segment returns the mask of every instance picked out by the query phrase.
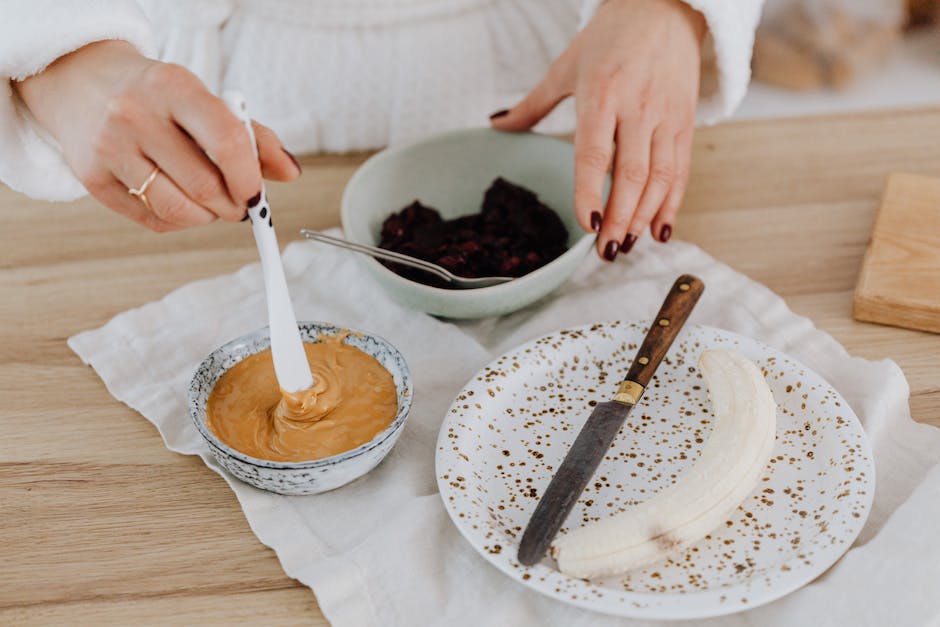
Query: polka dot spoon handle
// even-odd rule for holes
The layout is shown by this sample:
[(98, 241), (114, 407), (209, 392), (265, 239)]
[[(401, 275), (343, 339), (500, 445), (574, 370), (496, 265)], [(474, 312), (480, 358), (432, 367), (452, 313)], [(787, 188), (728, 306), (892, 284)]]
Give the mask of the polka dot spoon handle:
[[(262, 183), (260, 201), (248, 210), (253, 232), (260, 257), (266, 293), (271, 346), (275, 371), (280, 387), (287, 392), (298, 392), (312, 387), (313, 379), (299, 332), (285, 277), (270, 209), (266, 196), (266, 191)], [(244, 97), (239, 92), (228, 91), (223, 94), (223, 99), (231, 111), (243, 121), (248, 131), (257, 158), (257, 147), (251, 122)]]

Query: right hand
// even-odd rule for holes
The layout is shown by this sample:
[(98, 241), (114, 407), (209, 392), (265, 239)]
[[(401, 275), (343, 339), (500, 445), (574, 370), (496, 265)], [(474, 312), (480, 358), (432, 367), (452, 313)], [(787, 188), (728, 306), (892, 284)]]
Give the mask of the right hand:
[[(256, 159), (244, 124), (186, 68), (145, 58), (125, 41), (104, 41), (88, 45), (57, 60), (40, 73), (14, 85), (37, 121), (57, 139), (67, 163), (91, 195), (113, 210), (159, 233), (222, 220), (242, 221), (251, 202), (261, 190), (262, 176), (283, 182), (295, 179), (300, 173), (299, 166), (272, 130), (253, 122), (260, 158)], [(146, 192), (153, 211), (127, 190), (139, 187), (157, 166), (161, 170)]]

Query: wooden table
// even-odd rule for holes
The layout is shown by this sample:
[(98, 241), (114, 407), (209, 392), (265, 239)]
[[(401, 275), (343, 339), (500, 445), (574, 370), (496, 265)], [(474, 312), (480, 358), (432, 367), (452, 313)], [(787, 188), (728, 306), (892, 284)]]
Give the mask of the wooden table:
[[(117, 313), (153, 300), (188, 281), (232, 271), (257, 257), (244, 225), (222, 225), (171, 235), (153, 235), (87, 200), (66, 204), (39, 203), (0, 187), (0, 218), (4, 222), (0, 276), (0, 433), (0, 623), (196, 623), (326, 624), (311, 592), (283, 574), (274, 554), (254, 538), (230, 489), (198, 459), (167, 452), (154, 427), (111, 397), (98, 377), (65, 346), (68, 336), (101, 325)], [(852, 293), (886, 173), (897, 170), (940, 175), (940, 108), (804, 119), (731, 123), (699, 131), (696, 141), (693, 178), (676, 233), (781, 294), (795, 311), (808, 316), (855, 354), (872, 359), (892, 358), (902, 366), (911, 385), (911, 409), (916, 419), (940, 426), (940, 336), (854, 322), (851, 318)], [(342, 187), (364, 156), (306, 158), (304, 175), (297, 184), (272, 186), (281, 238), (294, 239), (300, 226), (319, 228), (336, 224)]]

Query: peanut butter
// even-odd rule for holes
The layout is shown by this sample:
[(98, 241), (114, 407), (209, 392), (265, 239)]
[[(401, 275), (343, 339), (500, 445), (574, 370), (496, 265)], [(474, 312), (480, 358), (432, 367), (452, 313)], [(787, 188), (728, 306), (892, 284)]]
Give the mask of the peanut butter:
[(214, 434), (228, 446), (256, 458), (275, 461), (308, 461), (332, 456), (355, 448), (369, 441), (391, 424), (397, 414), (397, 394), (392, 376), (375, 358), (344, 342), (345, 334), (304, 345), (315, 382), (313, 388), (294, 394), (284, 392), (278, 386), (270, 349), (251, 355), (229, 369), (217, 382), (209, 398), (207, 408), (207, 424)]

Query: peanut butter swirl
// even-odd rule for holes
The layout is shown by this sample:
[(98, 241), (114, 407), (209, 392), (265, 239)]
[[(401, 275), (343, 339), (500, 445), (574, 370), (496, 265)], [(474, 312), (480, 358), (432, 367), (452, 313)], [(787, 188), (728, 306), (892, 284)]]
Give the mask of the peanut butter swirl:
[(305, 343), (305, 350), (315, 381), (313, 388), (297, 393), (286, 393), (278, 387), (270, 349), (245, 358), (230, 369), (219, 379), (209, 397), (207, 408), (207, 424), (214, 434), (227, 445), (252, 457), (275, 461), (307, 461), (332, 456), (357, 447), (369, 441), (391, 424), (397, 414), (397, 395), (393, 377), (376, 359), (355, 347), (344, 344), (344, 335), (321, 337), (319, 343)]

